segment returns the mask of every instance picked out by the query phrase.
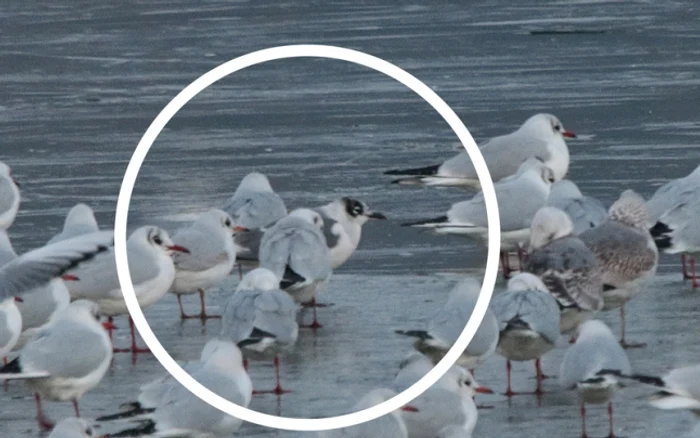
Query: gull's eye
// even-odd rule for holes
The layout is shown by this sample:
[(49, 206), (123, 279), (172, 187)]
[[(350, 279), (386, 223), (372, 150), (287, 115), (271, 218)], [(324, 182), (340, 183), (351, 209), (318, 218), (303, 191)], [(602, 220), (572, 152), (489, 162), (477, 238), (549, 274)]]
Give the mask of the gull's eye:
[(158, 245), (162, 245), (163, 242), (160, 236), (159, 235), (155, 235), (153, 239), (154, 243)]
[(318, 217), (314, 217), (313, 222), (315, 223), (313, 224), (317, 224), (319, 223), (319, 219)]
[(555, 124), (553, 129), (556, 131), (560, 131), (561, 129), (561, 125), (557, 124)]
[(230, 219), (227, 218), (224, 223), (225, 226), (227, 227), (231, 227), (231, 223)]

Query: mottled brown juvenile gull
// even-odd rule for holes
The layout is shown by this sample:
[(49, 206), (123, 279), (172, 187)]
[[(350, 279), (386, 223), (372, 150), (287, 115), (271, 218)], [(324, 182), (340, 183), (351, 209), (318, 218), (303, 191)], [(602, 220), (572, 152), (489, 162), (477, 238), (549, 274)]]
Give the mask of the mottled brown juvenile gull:
[(529, 273), (522, 273), (515, 276), (508, 282), (507, 291), (493, 296), (490, 306), (498, 321), (500, 332), (497, 351), (507, 359), (507, 379), (508, 387), (505, 395), (510, 397), (517, 394), (511, 388), (511, 361), (535, 361), (536, 369), (537, 387), (535, 393), (542, 394), (541, 384), (544, 377), (541, 370), (540, 359), (544, 354), (553, 349), (560, 335), (560, 310), (557, 302), (539, 278)]
[(604, 310), (621, 308), (621, 343), (626, 347), (641, 347), (645, 345), (627, 343), (625, 339), (625, 319), (624, 306), (626, 302), (641, 293), (643, 286), (655, 275), (658, 262), (658, 250), (647, 228), (648, 211), (643, 198), (632, 190), (626, 190), (610, 208), (608, 220), (597, 227), (582, 233), (580, 237), (596, 256), (602, 270)]
[(579, 237), (572, 235), (573, 226), (568, 215), (555, 207), (543, 207), (535, 216), (532, 222), (529, 256), (524, 270), (539, 277), (558, 303), (561, 309), (560, 329), (562, 333), (571, 333), (581, 324), (603, 308), (601, 268), (595, 256)]
[[(556, 180), (563, 179), (569, 168), (569, 151), (563, 137), (576, 138), (575, 134), (566, 130), (558, 119), (550, 114), (536, 114), (525, 121), (519, 129), (511, 133), (493, 138), (479, 147), (494, 183), (515, 174), (522, 163), (531, 158), (536, 158), (544, 162), (553, 172)], [(473, 164), (467, 152), (463, 152), (441, 164), (421, 168), (386, 171), (386, 175), (404, 175), (409, 177), (394, 181), (397, 183), (434, 185), (439, 186), (463, 186), (479, 188), (480, 184)]]
[[(498, 203), (501, 231), (501, 261), (505, 276), (509, 277), (508, 251), (519, 250), (529, 239), (531, 221), (536, 212), (545, 205), (554, 176), (551, 170), (538, 159), (533, 158), (523, 162), (515, 175), (494, 185)], [(488, 239), (488, 224), (485, 201), (483, 193), (479, 193), (471, 199), (454, 204), (445, 216), (403, 224), (401, 226), (407, 226), (433, 229), (437, 234), (452, 234), (475, 238), (486, 243)]]
[(576, 343), (568, 349), (560, 368), (560, 384), (565, 389), (576, 389), (581, 401), (582, 437), (586, 437), (586, 413), (585, 404), (608, 404), (609, 426), (609, 438), (615, 438), (614, 430), (612, 398), (621, 385), (619, 383), (619, 374), (631, 374), (631, 367), (625, 352), (619, 344), (610, 330), (602, 321), (592, 320), (584, 323), (580, 326)]
[(607, 218), (607, 210), (599, 200), (588, 196), (584, 196), (576, 184), (570, 180), (565, 179), (555, 182), (552, 186), (546, 205), (558, 208), (568, 214), (574, 226), (573, 235), (579, 235), (584, 231), (600, 224)]

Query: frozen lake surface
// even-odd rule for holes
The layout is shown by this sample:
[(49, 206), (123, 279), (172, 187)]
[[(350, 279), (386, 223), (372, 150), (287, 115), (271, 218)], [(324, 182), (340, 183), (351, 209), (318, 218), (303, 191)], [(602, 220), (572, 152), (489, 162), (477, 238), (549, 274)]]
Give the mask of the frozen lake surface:
[[(128, 7), (64, 1), (34, 8), (17, 1), (0, 9), (0, 134), (4, 140), (1, 155), (22, 183), (23, 209), (9, 233), (20, 252), (42, 244), (61, 227), (66, 210), (78, 201), (90, 203), (104, 226), (112, 225), (117, 192), (130, 155), (153, 118), (182, 88), (207, 70), (249, 51), (282, 44), (325, 43), (358, 49), (394, 62), (429, 85), (454, 108), (478, 141), (512, 130), (535, 112), (552, 112), (583, 139), (569, 142), (572, 159), (569, 175), (585, 192), (610, 203), (627, 187), (648, 196), (664, 181), (688, 174), (699, 163), (697, 103), (700, 99), (700, 7), (692, 0), (665, 2), (631, 1), (486, 1), (474, 6), (445, 1), (396, 5), (391, 2), (279, 3), (265, 6), (245, 1), (192, 3), (179, 0), (135, 3)], [(394, 335), (395, 328), (421, 328), (446, 299), (450, 287), (465, 273), (481, 276), (486, 251), (466, 241), (399, 228), (399, 222), (437, 215), (468, 195), (459, 190), (400, 187), (388, 184), (385, 169), (437, 163), (461, 150), (455, 135), (433, 110), (403, 86), (379, 74), (339, 61), (296, 59), (256, 66), (221, 81), (195, 98), (169, 124), (151, 149), (135, 188), (130, 219), (132, 226), (153, 223), (173, 230), (204, 209), (223, 203), (248, 171), (264, 171), (290, 207), (317, 205), (347, 194), (363, 200), (392, 219), (366, 226), (360, 250), (335, 274), (322, 300), (336, 304), (319, 312), (325, 327), (316, 333), (303, 332), (295, 351), (283, 360), (283, 381), (293, 392), (282, 397), (256, 396), (251, 406), (260, 411), (298, 417), (321, 417), (345, 412), (366, 390), (391, 383), (398, 363), (411, 350), (411, 341)], [(700, 361), (700, 339), (693, 325), (700, 310), (699, 293), (680, 281), (678, 259), (662, 256), (659, 276), (643, 295), (629, 304), (629, 339), (649, 343), (646, 349), (628, 351), (634, 370), (649, 374)], [(540, 407), (535, 397), (479, 397), (495, 409), (481, 411), (475, 437), (578, 436), (579, 418), (575, 402), (549, 379)], [(141, 384), (164, 372), (153, 357), (118, 355), (106, 379), (81, 400), (83, 415), (89, 419), (111, 411), (134, 396)], [(694, 424), (690, 414), (655, 411), (643, 403), (644, 391), (633, 389), (617, 396), (616, 425), (620, 437), (660, 437), (683, 434)], [(169, 296), (146, 313), (154, 329), (175, 359), (195, 359), (208, 336), (218, 333), (218, 322), (178, 321), (174, 297)], [(34, 421), (33, 401), (23, 385), (14, 383), (0, 397), (0, 437), (41, 436)], [(499, 391), (505, 390), (505, 360), (495, 356), (477, 371), (477, 380)], [(210, 293), (211, 312), (218, 311), (238, 281), (234, 278)], [(590, 432), (593, 437), (608, 433), (604, 408), (591, 408)], [(270, 363), (252, 366), (253, 380), (263, 389), (273, 383)], [(519, 389), (534, 386), (532, 366), (516, 365), (515, 383)], [(245, 424), (240, 436), (300, 436)], [(556, 375), (563, 351), (558, 349), (544, 359), (545, 373)], [(71, 404), (47, 403), (48, 412), (56, 419), (72, 414)], [(126, 320), (119, 320), (118, 341), (126, 342)], [(601, 315), (617, 331), (617, 312)]]

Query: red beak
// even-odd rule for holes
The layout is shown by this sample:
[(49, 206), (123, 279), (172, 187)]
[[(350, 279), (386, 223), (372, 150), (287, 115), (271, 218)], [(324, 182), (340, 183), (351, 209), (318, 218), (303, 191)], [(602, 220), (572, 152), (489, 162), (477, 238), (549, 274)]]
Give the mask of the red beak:
[(167, 246), (166, 248), (172, 251), (175, 251), (185, 253), (189, 253), (191, 252), (187, 249), (179, 245), (170, 245), (172, 246)]
[(413, 406), (409, 405), (406, 405), (400, 408), (401, 411), (410, 412), (419, 412), (419, 409)]
[(77, 276), (69, 274), (66, 274), (61, 276), (61, 279), (65, 281), (77, 281), (81, 280)]
[(15, 302), (24, 302), (24, 301), (21, 297), (17, 296), (15, 296), (14, 299)]
[(245, 232), (249, 231), (249, 229), (245, 227), (239, 226), (237, 226), (233, 228), (234, 233), (235, 232)]
[(577, 138), (576, 134), (570, 131), (564, 131), (562, 134), (563, 137), (572, 138)]
[(475, 392), (485, 394), (493, 394), (494, 392), (490, 388), (481, 386), (475, 389)]

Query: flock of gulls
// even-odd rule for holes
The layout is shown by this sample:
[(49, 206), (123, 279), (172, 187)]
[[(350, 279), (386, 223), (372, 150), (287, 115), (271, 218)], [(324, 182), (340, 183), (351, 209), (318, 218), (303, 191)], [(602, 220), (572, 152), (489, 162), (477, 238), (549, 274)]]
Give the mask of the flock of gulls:
[[(470, 438), (479, 417), (474, 395), (493, 392), (475, 381), (474, 371), (495, 352), (507, 358), (507, 397), (519, 395), (511, 388), (511, 361), (535, 361), (536, 394), (542, 394), (541, 357), (563, 343), (567, 349), (558, 377), (563, 388), (578, 391), (583, 438), (586, 434), (586, 404), (608, 404), (610, 438), (615, 436), (612, 399), (616, 391), (627, 385), (645, 385), (652, 390), (649, 403), (660, 409), (688, 409), (700, 416), (700, 365), (672, 370), (662, 377), (634, 373), (625, 349), (645, 346), (625, 339), (625, 304), (641, 293), (657, 271), (659, 249), (682, 257), (684, 276), (698, 286), (693, 255), (700, 252), (700, 167), (684, 178), (667, 182), (649, 201), (627, 189), (610, 208), (584, 194), (566, 176), (570, 160), (565, 138), (575, 138), (552, 114), (536, 114), (514, 132), (491, 139), (480, 147), (495, 184), (501, 220), (501, 265), (508, 288), (495, 294), (477, 333), (456, 364), (433, 386), (401, 410), (359, 426), (318, 433), (323, 438)], [(289, 211), (264, 174), (252, 173), (244, 177), (232, 197), (220, 206), (201, 213), (194, 222), (171, 235), (155, 225), (134, 229), (127, 241), (129, 267), (138, 302), (145, 309), (171, 293), (176, 295), (182, 318), (221, 318), (221, 331), (204, 343), (199, 361), (182, 365), (196, 380), (226, 399), (247, 408), (253, 396), (261, 393), (286, 394), (279, 377), (280, 358), (294, 346), (303, 329), (319, 330), (317, 294), (327, 288), (331, 274), (353, 255), (367, 221), (388, 219), (363, 202), (346, 196), (326, 205)], [(129, 315), (117, 276), (112, 231), (100, 231), (90, 206), (78, 204), (69, 211), (62, 232), (38, 249), (17, 256), (7, 235), (21, 203), (19, 187), (8, 166), (0, 162), (0, 358), (4, 357), (0, 380), (24, 380), (35, 398), (38, 425), (54, 438), (98, 437), (94, 424), (80, 418), (79, 398), (99, 384), (117, 352), (143, 353), (130, 318), (131, 346), (113, 346), (114, 317)], [(95, 422), (120, 424), (109, 437), (231, 437), (243, 423), (198, 399), (167, 374), (141, 386), (141, 392)], [(418, 381), (442, 358), (462, 332), (475, 306), (482, 283), (468, 276), (455, 286), (444, 306), (425, 327), (407, 327), (396, 334), (415, 339), (414, 349), (400, 365), (394, 381), (365, 395), (354, 408), (363, 409), (385, 401)], [(444, 215), (403, 225), (445, 234), (458, 235), (486, 243), (487, 223), (484, 196), (479, 192), (470, 199), (453, 205)], [(398, 184), (459, 187), (478, 191), (479, 182), (469, 156), (464, 152), (439, 165), (385, 172), (399, 177)], [(241, 279), (219, 315), (207, 313), (205, 293), (233, 274)], [(273, 361), (276, 386), (260, 391), (246, 372), (253, 361)], [(54, 424), (42, 408), (43, 399), (73, 402), (76, 416)], [(596, 314), (619, 308), (623, 327), (619, 340)], [(199, 294), (201, 313), (186, 314), (181, 297)], [(313, 323), (301, 325), (300, 307), (313, 310)]]

